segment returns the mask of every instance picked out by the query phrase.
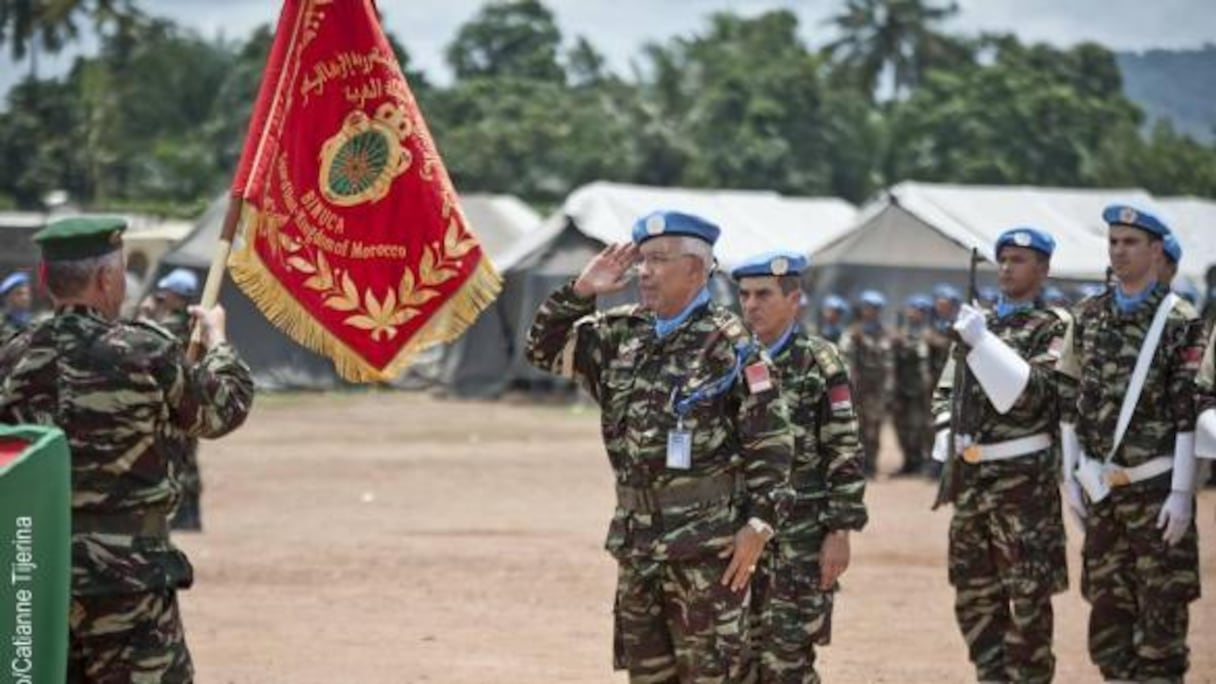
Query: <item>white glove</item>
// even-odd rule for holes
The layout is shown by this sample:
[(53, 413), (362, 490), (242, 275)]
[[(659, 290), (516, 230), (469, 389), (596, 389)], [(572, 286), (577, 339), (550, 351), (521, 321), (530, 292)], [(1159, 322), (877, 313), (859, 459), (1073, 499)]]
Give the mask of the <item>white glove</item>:
[(1157, 524), (1158, 529), (1164, 529), (1162, 539), (1172, 546), (1176, 545), (1184, 536), (1193, 518), (1193, 504), (1192, 495), (1188, 492), (1171, 491), (1164, 503), (1158, 517)]
[(944, 464), (948, 459), (948, 451), (949, 429), (947, 428), (936, 431), (931, 453), (933, 460)]
[(979, 341), (987, 329), (986, 324), (986, 319), (984, 311), (965, 303), (960, 306), (953, 328), (969, 346), (975, 346)]
[(1066, 479), (1064, 484), (1065, 500), (1068, 511), (1080, 530), (1084, 533), (1087, 513), (1082, 487), (1076, 479), (1071, 477)]

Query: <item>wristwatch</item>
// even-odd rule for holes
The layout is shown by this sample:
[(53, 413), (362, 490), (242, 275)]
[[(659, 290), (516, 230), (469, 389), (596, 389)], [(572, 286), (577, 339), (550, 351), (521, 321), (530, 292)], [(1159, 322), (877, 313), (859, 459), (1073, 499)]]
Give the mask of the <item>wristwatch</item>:
[(763, 537), (767, 542), (774, 534), (774, 530), (771, 525), (757, 517), (751, 517), (747, 522), (748, 526)]

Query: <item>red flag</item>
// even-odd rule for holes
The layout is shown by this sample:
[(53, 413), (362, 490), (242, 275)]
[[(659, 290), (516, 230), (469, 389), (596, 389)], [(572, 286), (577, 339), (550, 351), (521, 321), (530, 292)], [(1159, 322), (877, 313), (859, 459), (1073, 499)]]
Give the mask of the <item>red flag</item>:
[(457, 337), (496, 296), (502, 282), (466, 223), (453, 188), (418, 107), (378, 21), (371, 0), (285, 0), (232, 190), (235, 201), (243, 201), (243, 232), (238, 234), (229, 264), (233, 278), (270, 320), (299, 342), (332, 358), (340, 375), (355, 381), (388, 380), (401, 372), (418, 350)]

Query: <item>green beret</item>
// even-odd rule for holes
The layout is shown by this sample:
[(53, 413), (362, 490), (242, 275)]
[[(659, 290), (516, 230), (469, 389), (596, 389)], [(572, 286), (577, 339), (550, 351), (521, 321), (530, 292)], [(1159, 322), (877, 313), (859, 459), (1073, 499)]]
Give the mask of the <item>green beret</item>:
[(126, 220), (119, 217), (92, 217), (78, 216), (55, 221), (34, 235), (32, 239), (39, 246), (44, 261), (72, 261), (105, 255), (121, 248), (122, 244), (121, 235), (127, 226)]

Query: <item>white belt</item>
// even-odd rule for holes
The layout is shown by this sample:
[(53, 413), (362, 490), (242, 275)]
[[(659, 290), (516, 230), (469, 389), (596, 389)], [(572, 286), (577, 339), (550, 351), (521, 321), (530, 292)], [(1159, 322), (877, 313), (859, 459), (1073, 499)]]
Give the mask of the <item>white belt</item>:
[(1112, 487), (1121, 487), (1147, 480), (1173, 470), (1173, 458), (1169, 456), (1158, 456), (1138, 466), (1127, 468), (1106, 464), (1103, 469), (1106, 482)]
[(1051, 436), (1046, 433), (1041, 433), (1030, 436), (996, 443), (979, 445), (980, 457), (976, 462), (985, 462), (1011, 459), (1035, 453), (1051, 447), (1053, 441)]

